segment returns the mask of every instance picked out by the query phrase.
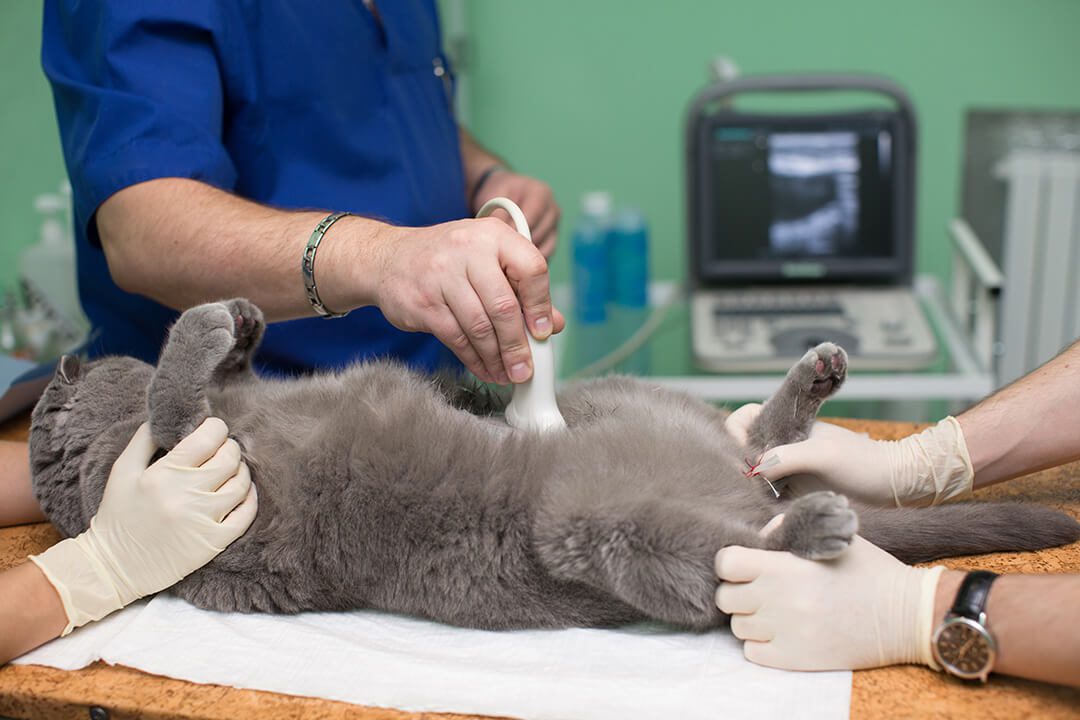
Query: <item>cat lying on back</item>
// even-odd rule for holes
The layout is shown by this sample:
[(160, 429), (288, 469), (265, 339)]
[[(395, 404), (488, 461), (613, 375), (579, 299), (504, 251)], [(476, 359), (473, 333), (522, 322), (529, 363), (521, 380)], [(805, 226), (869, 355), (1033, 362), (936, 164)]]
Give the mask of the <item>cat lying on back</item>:
[[(558, 398), (569, 429), (541, 435), (516, 431), (477, 414), (475, 396), (388, 362), (357, 364), (343, 371), (293, 379), (261, 379), (251, 372), (251, 359), (263, 332), (261, 311), (242, 299), (191, 308), (172, 327), (157, 368), (132, 358), (113, 357), (85, 364), (66, 357), (34, 411), (30, 442), (34, 490), (51, 522), (67, 537), (85, 530), (100, 501), (110, 467), (140, 424), (148, 419), (159, 446), (169, 449), (210, 414), (224, 419), (243, 449), (259, 494), (259, 512), (248, 532), (207, 565), (173, 587), (175, 593), (200, 607), (217, 610), (279, 612), (376, 608), (480, 628), (608, 626), (650, 618), (695, 628), (714, 626), (724, 619), (714, 605), (713, 556), (730, 544), (786, 550), (810, 559), (836, 558), (846, 550), (856, 531), (908, 563), (953, 554), (1035, 549), (1072, 542), (1080, 536), (1080, 524), (1063, 514), (1037, 506), (972, 503), (917, 509), (857, 509), (842, 496), (828, 492), (776, 498), (763, 480), (744, 477), (745, 462), (772, 446), (805, 439), (819, 407), (845, 380), (846, 354), (828, 342), (812, 349), (792, 368), (780, 390), (763, 407), (744, 448), (724, 429), (725, 411), (631, 378), (616, 377), (580, 384)], [(781, 527), (763, 539), (757, 532), (778, 512), (787, 513)]]

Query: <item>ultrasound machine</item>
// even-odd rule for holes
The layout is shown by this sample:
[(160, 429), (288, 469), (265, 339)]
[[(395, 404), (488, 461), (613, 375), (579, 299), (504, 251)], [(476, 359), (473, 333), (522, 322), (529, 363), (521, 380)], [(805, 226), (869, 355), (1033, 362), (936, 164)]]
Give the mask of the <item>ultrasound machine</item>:
[[(937, 354), (935, 339), (912, 288), (916, 122), (911, 102), (901, 88), (884, 78), (856, 75), (748, 76), (711, 85), (696, 96), (687, 115), (686, 150), (692, 339), (695, 362), (704, 369), (719, 371), (785, 370), (809, 348), (823, 341), (835, 341), (848, 351), (853, 369), (912, 370), (932, 364)], [(736, 93), (867, 92), (888, 97), (894, 107), (808, 114), (737, 112), (731, 102)]]

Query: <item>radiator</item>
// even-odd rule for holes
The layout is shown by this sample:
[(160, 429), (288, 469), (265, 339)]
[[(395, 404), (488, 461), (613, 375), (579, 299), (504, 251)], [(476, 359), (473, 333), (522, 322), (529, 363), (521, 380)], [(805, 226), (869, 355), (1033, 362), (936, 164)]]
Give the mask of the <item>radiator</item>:
[(999, 387), (1026, 374), (1054, 356), (1065, 346), (1080, 336), (1080, 172), (1080, 153), (1056, 151), (1020, 150), (1010, 153), (995, 169), (995, 175), (1007, 184), (1004, 244), (1004, 280), (999, 301), (995, 372)]

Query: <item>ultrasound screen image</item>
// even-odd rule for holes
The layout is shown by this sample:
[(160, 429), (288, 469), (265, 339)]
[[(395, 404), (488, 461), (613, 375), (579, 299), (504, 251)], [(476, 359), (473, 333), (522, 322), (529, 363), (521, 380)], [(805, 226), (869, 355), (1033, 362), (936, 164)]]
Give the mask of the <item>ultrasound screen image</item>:
[(756, 128), (724, 127), (716, 129), (712, 149), (713, 196), (711, 200), (712, 232), (707, 241), (706, 256), (712, 262), (810, 260), (832, 257), (859, 258), (889, 258), (895, 251), (892, 233), (892, 159), (891, 136), (879, 128), (871, 130), (781, 131)]
[(830, 133), (773, 135), (768, 140), (768, 161), (773, 217), (769, 227), (770, 251), (775, 256), (809, 256), (834, 255), (852, 251), (857, 241), (859, 200), (858, 195), (860, 162), (857, 152), (857, 136), (853, 133)]

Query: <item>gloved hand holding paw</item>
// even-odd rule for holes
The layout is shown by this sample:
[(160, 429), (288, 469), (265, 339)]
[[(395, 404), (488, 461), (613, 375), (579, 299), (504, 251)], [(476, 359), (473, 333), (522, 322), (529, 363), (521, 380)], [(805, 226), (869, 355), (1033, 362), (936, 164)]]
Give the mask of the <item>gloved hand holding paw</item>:
[(910, 567), (857, 535), (848, 551), (835, 560), (812, 562), (789, 553), (730, 546), (716, 554), (716, 573), (721, 582), (715, 595), (718, 609), (731, 615), (731, 631), (744, 642), (744, 656), (757, 664), (792, 670), (835, 670), (868, 668), (903, 663), (922, 663), (937, 669), (931, 654), (935, 590), (944, 567), (925, 569)]
[[(773, 482), (792, 476), (788, 485), (800, 493), (828, 489), (870, 504), (899, 507), (936, 504), (970, 493), (975, 475), (960, 423), (951, 416), (919, 433), (896, 441), (877, 440), (825, 422), (815, 422), (808, 440), (769, 449), (757, 462), (754, 475), (761, 475)], [(746, 405), (733, 412), (726, 423), (730, 433), (745, 440), (746, 432), (760, 411), (760, 405)]]

